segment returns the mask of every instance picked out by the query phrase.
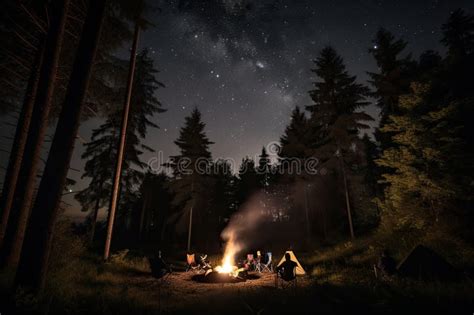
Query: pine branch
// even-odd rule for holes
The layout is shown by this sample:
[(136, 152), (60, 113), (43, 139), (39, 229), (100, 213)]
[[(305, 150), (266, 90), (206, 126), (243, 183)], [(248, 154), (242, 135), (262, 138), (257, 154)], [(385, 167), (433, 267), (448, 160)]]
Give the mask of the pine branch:
[(47, 33), (46, 28), (36, 15), (30, 12), (22, 2), (20, 5), (21, 7), (27, 14), (31, 19), (33, 22), (39, 29), (43, 34), (45, 34)]

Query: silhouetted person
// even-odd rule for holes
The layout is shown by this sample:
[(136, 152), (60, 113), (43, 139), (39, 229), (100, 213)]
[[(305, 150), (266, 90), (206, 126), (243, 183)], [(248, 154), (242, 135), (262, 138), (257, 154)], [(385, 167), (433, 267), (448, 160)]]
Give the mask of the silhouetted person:
[(161, 251), (158, 251), (158, 254), (154, 257), (149, 259), (150, 266), (152, 274), (155, 278), (161, 278), (166, 274), (171, 272), (171, 268), (166, 263), (163, 259), (161, 255)]
[(387, 250), (384, 250), (380, 256), (378, 261), (377, 264), (377, 268), (382, 274), (387, 275), (392, 275), (395, 273), (396, 269), (396, 264), (395, 260), (391, 257)]
[(276, 271), (281, 278), (287, 281), (291, 281), (292, 280), (296, 277), (296, 273), (295, 270), (298, 265), (296, 262), (291, 260), (291, 256), (288, 252), (285, 255), (285, 260), (281, 265), (277, 266)]

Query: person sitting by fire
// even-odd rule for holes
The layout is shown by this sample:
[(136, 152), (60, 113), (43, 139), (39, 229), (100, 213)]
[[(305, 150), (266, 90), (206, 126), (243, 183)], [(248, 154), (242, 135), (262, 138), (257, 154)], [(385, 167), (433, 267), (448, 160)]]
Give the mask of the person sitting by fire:
[(149, 259), (150, 267), (153, 277), (159, 279), (161, 278), (172, 271), (171, 266), (170, 266), (166, 263), (162, 257), (160, 249), (157, 254), (154, 258)]
[(291, 260), (291, 256), (288, 252), (285, 255), (285, 261), (278, 266), (276, 268), (276, 272), (279, 277), (286, 281), (290, 281), (296, 278), (296, 274), (295, 270), (298, 265), (296, 262)]

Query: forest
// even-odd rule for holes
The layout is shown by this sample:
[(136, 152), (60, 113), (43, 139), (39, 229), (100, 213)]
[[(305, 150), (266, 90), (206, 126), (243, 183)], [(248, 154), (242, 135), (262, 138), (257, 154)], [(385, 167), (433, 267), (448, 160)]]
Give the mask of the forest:
[[(312, 102), (293, 105), (281, 134), (270, 143), (263, 142), (253, 157), (243, 153), (238, 160), (218, 156), (213, 149), (219, 145), (207, 126), (211, 118), (197, 99), (181, 120), (171, 120), (178, 131), (173, 143), (176, 152), (153, 166), (148, 158), (162, 152), (159, 141), (150, 146), (150, 133), (163, 131), (162, 125), (171, 109), (161, 98), (163, 91), (171, 88), (161, 79), (160, 66), (167, 66), (155, 56), (144, 35), (157, 27), (149, 16), (160, 13), (160, 7), (147, 1), (65, 0), (5, 1), (0, 4), (0, 113), (3, 123), (12, 127), (1, 136), (11, 139), (1, 152), (5, 157), (0, 205), (0, 314), (59, 313), (172, 313), (187, 312), (234, 313), (327, 312), (355, 309), (368, 312), (386, 310), (396, 313), (408, 309), (407, 302), (414, 309), (441, 312), (472, 312), (474, 292), (472, 273), (474, 269), (474, 215), (473, 211), (474, 167), (474, 15), (468, 10), (459, 9), (446, 13), (446, 19), (440, 22), (439, 51), (427, 50), (420, 54), (409, 51), (410, 43), (382, 26), (370, 36), (366, 50), (376, 70), (365, 69), (366, 80), (353, 73), (335, 44), (329, 42), (316, 49), (303, 78), (312, 85), (310, 91), (302, 91)], [(206, 255), (214, 266), (230, 252), (235, 265), (249, 253), (272, 252), (274, 267), (286, 250), (292, 250), (307, 273), (292, 293), (273, 289), (273, 278), (263, 273), (236, 286), (195, 284), (200, 296), (196, 297), (185, 269), (187, 254)], [(427, 252), (420, 259), (431, 279), (403, 277), (403, 264), (420, 245)], [(172, 265), (169, 284), (153, 277), (151, 259), (159, 253)], [(400, 263), (397, 274), (381, 278), (377, 260), (388, 255)], [(70, 206), (64, 198), (72, 195), (78, 207), (79, 222), (65, 214)], [(82, 139), (78, 129), (92, 121), (100, 121), (90, 129), (90, 138)], [(79, 156), (84, 166), (81, 170), (72, 169), (73, 156)], [(79, 172), (85, 188), (77, 190), (73, 172)], [(179, 0), (178, 10), (191, 10), (192, 4)], [(450, 280), (443, 278), (441, 265), (449, 265)], [(208, 304), (222, 294), (221, 303)], [(372, 106), (378, 115), (366, 109)], [(207, 2), (198, 1), (204, 9)]]

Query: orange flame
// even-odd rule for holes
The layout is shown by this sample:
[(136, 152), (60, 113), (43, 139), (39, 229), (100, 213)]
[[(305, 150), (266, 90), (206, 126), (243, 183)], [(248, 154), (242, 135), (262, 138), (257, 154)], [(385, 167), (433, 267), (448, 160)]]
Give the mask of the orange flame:
[(216, 267), (215, 270), (216, 271), (220, 273), (224, 273), (233, 274), (236, 272), (237, 268), (235, 265), (234, 257), (241, 248), (235, 241), (234, 235), (235, 234), (231, 233), (227, 241), (222, 262), (222, 265)]

